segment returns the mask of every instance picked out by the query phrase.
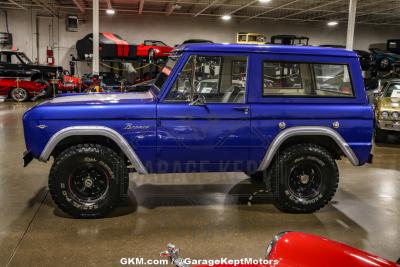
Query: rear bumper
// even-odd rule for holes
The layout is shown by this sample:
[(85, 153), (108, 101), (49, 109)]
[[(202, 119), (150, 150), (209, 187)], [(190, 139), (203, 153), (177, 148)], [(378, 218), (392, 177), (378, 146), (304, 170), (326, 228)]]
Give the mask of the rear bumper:
[(23, 167), (25, 167), (32, 161), (34, 157), (32, 153), (27, 151), (26, 150), (23, 154)]

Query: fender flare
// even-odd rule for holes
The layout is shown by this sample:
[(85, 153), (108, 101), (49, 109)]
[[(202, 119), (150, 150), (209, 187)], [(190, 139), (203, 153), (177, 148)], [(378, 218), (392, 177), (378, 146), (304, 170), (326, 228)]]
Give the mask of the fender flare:
[(291, 127), (279, 133), (271, 143), (268, 148), (264, 157), (259, 166), (257, 171), (263, 171), (269, 166), (278, 150), (283, 143), (288, 139), (295, 136), (315, 136), (320, 135), (330, 137), (339, 147), (345, 155), (350, 161), (353, 165), (358, 166), (360, 162), (354, 152), (348, 144), (339, 133), (332, 129), (327, 127), (317, 126), (297, 126), (295, 127)]
[(66, 138), (72, 136), (86, 135), (103, 136), (108, 138), (114, 141), (129, 160), (136, 170), (138, 172), (142, 174), (147, 174), (148, 172), (135, 152), (129, 144), (124, 137), (114, 130), (108, 127), (100, 126), (71, 126), (63, 129), (55, 133), (50, 139), (41, 153), (39, 160), (44, 162), (48, 161), (50, 156), (57, 144)]

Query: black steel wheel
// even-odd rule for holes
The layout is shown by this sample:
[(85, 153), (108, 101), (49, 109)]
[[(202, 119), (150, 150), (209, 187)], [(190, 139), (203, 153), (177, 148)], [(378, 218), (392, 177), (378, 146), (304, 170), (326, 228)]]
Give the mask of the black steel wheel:
[(334, 159), (326, 149), (320, 146), (312, 144), (298, 144), (285, 149), (285, 150), (277, 155), (269, 170), (274, 201), (275, 206), (282, 211), (296, 213), (308, 213), (316, 211), (325, 206), (331, 200), (335, 193), (338, 185), (339, 177), (337, 166)]
[(97, 218), (106, 216), (110, 211), (116, 207), (121, 197), (125, 195), (128, 182), (128, 170), (123, 158), (117, 153), (111, 149), (97, 144), (84, 144), (69, 147), (56, 157), (50, 172), (49, 181), (49, 188), (51, 196), (60, 209), (76, 218)]

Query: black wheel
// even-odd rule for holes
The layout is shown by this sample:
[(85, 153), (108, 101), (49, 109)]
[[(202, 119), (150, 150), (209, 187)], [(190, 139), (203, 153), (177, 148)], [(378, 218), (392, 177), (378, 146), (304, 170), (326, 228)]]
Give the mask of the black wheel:
[(153, 49), (149, 49), (148, 54), (148, 60), (149, 62), (153, 62), (155, 58), (155, 53)]
[(331, 200), (335, 193), (338, 185), (339, 175), (337, 166), (333, 158), (327, 150), (322, 147), (311, 144), (298, 144), (284, 150), (282, 153), (278, 154), (270, 170), (271, 176), (271, 184), (275, 206), (282, 211), (294, 213), (310, 213), (318, 210), (323, 207)]
[(25, 89), (17, 87), (18, 88), (13, 88), (10, 93), (10, 96), (13, 101), (18, 102), (23, 102), (27, 100), (28, 100), (29, 96), (28, 92)]
[(379, 63), (380, 68), (383, 70), (387, 70), (388, 69), (390, 65), (390, 61), (389, 59), (385, 57), (386, 58), (381, 59)]
[(53, 199), (60, 209), (76, 218), (95, 218), (104, 217), (117, 205), (120, 198), (126, 192), (128, 181), (128, 171), (123, 159), (116, 152), (109, 148), (100, 145), (92, 144), (84, 144), (70, 147), (62, 152), (55, 160), (51, 169), (49, 179), (49, 189)]
[(386, 131), (380, 129), (376, 127), (375, 132), (374, 139), (376, 143), (381, 143), (386, 141), (387, 139), (387, 135)]

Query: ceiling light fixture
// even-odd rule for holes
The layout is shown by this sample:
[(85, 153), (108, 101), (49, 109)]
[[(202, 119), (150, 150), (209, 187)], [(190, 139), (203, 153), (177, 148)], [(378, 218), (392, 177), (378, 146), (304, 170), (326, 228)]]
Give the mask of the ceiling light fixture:
[(329, 26), (334, 26), (338, 25), (338, 22), (336, 21), (330, 21), (326, 24)]
[(113, 9), (107, 9), (106, 12), (108, 15), (114, 15), (115, 14), (115, 10)]
[(229, 15), (223, 15), (222, 18), (223, 20), (227, 20), (226, 21), (231, 19), (231, 16)]
[(272, 0), (259, 0), (260, 3), (267, 3), (271, 1)]

